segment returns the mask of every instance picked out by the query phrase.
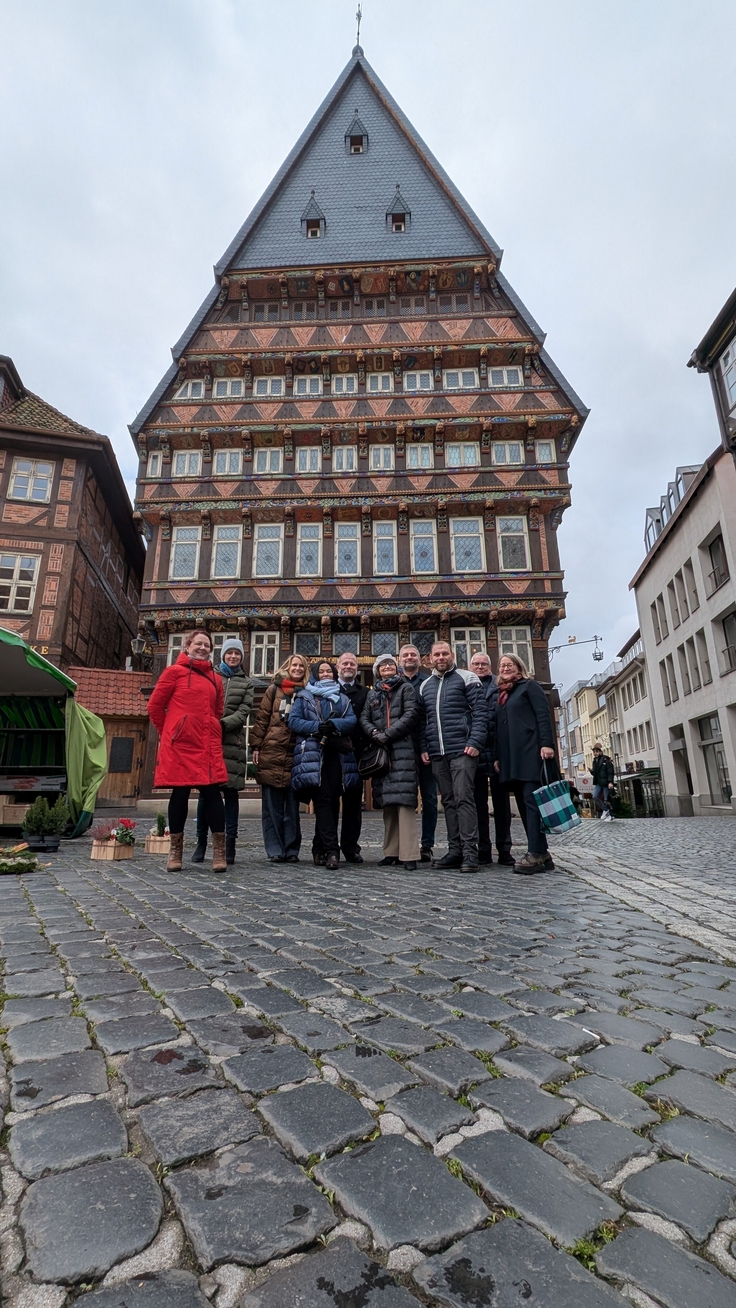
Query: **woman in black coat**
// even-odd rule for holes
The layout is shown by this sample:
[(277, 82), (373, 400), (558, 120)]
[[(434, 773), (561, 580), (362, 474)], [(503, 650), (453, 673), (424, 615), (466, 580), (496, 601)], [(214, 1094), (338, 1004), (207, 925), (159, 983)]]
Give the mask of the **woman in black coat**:
[[(528, 844), (527, 854), (515, 865), (514, 871), (523, 874), (542, 872), (554, 866), (548, 852), (547, 840), (533, 792), (542, 785), (542, 761), (555, 759), (554, 731), (547, 701), (541, 686), (528, 677), (523, 662), (514, 655), (504, 655), (499, 662), (497, 683), (498, 693), (494, 766), (501, 783), (514, 793), (519, 813), (524, 823)], [(557, 768), (550, 769), (550, 781), (557, 778)]]
[(376, 743), (387, 746), (390, 757), (390, 768), (387, 775), (372, 780), (373, 805), (383, 810), (384, 824), (383, 858), (380, 865), (396, 865), (400, 862), (409, 870), (415, 870), (420, 855), (416, 814), (418, 778), (416, 742), (418, 711), (414, 689), (400, 671), (394, 657), (381, 654), (373, 665), (374, 685), (367, 697), (360, 719), (362, 731)]

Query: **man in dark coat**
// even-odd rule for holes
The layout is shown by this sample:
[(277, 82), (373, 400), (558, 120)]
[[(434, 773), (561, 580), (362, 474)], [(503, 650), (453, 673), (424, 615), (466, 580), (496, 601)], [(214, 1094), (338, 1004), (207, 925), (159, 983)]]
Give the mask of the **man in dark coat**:
[[(434, 845), (438, 812), (437, 793), (437, 783), (431, 764), (425, 764), (418, 757), (418, 777), (422, 804), (421, 823), (421, 845), (420, 856), (422, 862), (430, 862)], [(421, 683), (431, 675), (427, 670), (421, 667), (421, 656), (417, 647), (411, 644), (401, 647), (399, 654), (399, 665), (405, 677), (413, 688), (418, 703)]]
[(422, 762), (431, 762), (442, 800), (447, 830), (448, 852), (443, 858), (433, 860), (432, 866), (439, 868), (459, 868), (461, 872), (478, 873), (478, 825), (474, 794), (474, 779), (479, 757), (487, 742), (487, 713), (485, 696), (478, 677), (470, 670), (458, 670), (449, 644), (440, 641), (433, 645), (430, 660), (433, 670), (432, 675), (421, 683), (419, 699), (424, 708), (420, 722)]
[(490, 836), (488, 797), (489, 783), (493, 808), (495, 837), (499, 865), (514, 866), (515, 861), (511, 853), (511, 816), (509, 792), (501, 786), (494, 768), (495, 750), (495, 724), (498, 694), (496, 681), (489, 656), (485, 653), (475, 653), (470, 661), (470, 670), (478, 676), (485, 692), (488, 715), (488, 743), (479, 758), (475, 779), (475, 800), (478, 819), (479, 840), (478, 845), (479, 861), (481, 865), (492, 863), (492, 846)]
[(602, 746), (598, 741), (593, 747), (593, 762), (592, 766), (593, 796), (596, 807), (599, 812), (601, 820), (611, 821), (610, 797), (614, 787), (614, 779), (615, 771), (613, 763), (610, 757), (604, 754)]
[[(339, 657), (337, 665), (340, 688), (350, 701), (356, 720), (356, 727), (350, 734), (357, 763), (367, 743), (360, 726), (360, 720), (369, 690), (358, 681), (358, 665), (356, 656), (351, 653), (344, 653)], [(360, 864), (364, 861), (361, 852), (360, 839), (362, 820), (363, 788), (362, 784), (343, 793), (340, 845), (346, 863)]]

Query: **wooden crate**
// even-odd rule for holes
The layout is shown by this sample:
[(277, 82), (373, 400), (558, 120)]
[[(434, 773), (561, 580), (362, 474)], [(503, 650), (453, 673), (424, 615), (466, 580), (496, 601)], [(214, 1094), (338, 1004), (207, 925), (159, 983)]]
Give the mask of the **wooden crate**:
[(170, 852), (170, 836), (166, 835), (161, 837), (151, 834), (146, 837), (145, 844), (145, 852), (148, 853), (168, 856)]
[(6, 797), (5, 803), (0, 803), (0, 824), (11, 826), (22, 826), (26, 814), (30, 806), (29, 804), (8, 802)]
[(113, 861), (132, 858), (135, 846), (122, 844), (116, 841), (93, 841), (90, 856), (92, 860)]

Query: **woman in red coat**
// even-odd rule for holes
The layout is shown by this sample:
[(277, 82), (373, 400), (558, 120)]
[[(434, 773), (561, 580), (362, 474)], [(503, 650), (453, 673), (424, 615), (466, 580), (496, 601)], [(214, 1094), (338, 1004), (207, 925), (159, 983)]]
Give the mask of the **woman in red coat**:
[(197, 629), (185, 638), (184, 650), (175, 662), (162, 673), (148, 702), (148, 714), (161, 736), (154, 780), (154, 787), (173, 787), (168, 810), (171, 847), (167, 870), (179, 871), (182, 865), (184, 825), (187, 817), (190, 788), (197, 787), (206, 806), (205, 815), (213, 837), (213, 872), (226, 872), (224, 808), (220, 786), (229, 783), (223, 756), (222, 741), (223, 686), (210, 661), (212, 647), (209, 633)]

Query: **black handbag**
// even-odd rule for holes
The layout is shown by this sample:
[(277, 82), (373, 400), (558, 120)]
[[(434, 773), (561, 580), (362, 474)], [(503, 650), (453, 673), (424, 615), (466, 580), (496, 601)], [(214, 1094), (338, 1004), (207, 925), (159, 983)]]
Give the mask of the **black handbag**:
[(368, 746), (358, 761), (358, 773), (363, 780), (380, 778), (386, 775), (390, 769), (390, 754), (386, 746), (377, 743)]

